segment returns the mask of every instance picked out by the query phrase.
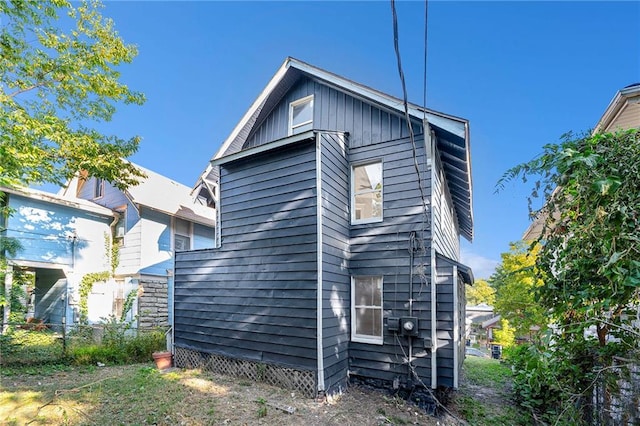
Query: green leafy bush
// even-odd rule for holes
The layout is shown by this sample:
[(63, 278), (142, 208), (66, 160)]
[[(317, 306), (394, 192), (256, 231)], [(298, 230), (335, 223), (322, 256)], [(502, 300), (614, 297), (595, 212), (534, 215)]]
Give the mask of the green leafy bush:
[(22, 329), (14, 329), (5, 334), (0, 337), (0, 353), (2, 354), (1, 361), (3, 365), (14, 364), (42, 364), (60, 362), (63, 357), (63, 347), (61, 339), (55, 334), (46, 330), (37, 331)]

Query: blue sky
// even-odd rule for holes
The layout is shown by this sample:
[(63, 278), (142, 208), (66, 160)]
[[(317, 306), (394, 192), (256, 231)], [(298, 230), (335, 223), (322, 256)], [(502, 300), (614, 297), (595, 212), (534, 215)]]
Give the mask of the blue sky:
[[(545, 143), (556, 142), (564, 132), (592, 129), (618, 89), (640, 80), (640, 2), (465, 2), (433, 1), (429, 3), (427, 87), (427, 107), (470, 120), (474, 193), (475, 237), (473, 244), (462, 242), (463, 261), (473, 267), (477, 278), (488, 277), (511, 241), (518, 241), (529, 224), (526, 199), (527, 187), (518, 184), (508, 185), (503, 193), (494, 194), (496, 182), (508, 168), (537, 156)], [(113, 18), (121, 37), (140, 48), (137, 59), (122, 69), (122, 78), (131, 88), (145, 93), (148, 100), (143, 107), (122, 107), (105, 130), (123, 137), (142, 135), (143, 141), (133, 161), (191, 187), (223, 141), (287, 56), (291, 56), (398, 97), (402, 93), (393, 46), (390, 2), (107, 2), (104, 14)], [(400, 47), (410, 101), (423, 105), (424, 2), (398, 2), (397, 7), (400, 32)]]

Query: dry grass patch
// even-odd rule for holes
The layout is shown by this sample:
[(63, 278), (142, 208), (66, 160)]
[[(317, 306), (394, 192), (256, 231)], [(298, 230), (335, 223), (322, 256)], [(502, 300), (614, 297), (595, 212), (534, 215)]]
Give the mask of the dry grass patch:
[(67, 368), (60, 372), (44, 366), (41, 371), (7, 370), (3, 374), (0, 390), (0, 423), (12, 425), (36, 424), (101, 425), (254, 425), (377, 425), (394, 424), (447, 425), (455, 422), (430, 417), (415, 406), (381, 392), (354, 386), (344, 394), (324, 402), (315, 401), (286, 390), (268, 385), (197, 370), (174, 369), (161, 374), (148, 363), (127, 366)]

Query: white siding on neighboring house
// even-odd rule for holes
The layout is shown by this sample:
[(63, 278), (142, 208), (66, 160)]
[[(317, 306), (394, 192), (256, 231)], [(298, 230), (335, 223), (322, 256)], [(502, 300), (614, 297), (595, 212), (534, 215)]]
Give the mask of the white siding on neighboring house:
[(615, 131), (623, 129), (640, 128), (640, 97), (638, 97), (633, 100), (629, 101), (619, 114), (605, 130), (608, 131)]

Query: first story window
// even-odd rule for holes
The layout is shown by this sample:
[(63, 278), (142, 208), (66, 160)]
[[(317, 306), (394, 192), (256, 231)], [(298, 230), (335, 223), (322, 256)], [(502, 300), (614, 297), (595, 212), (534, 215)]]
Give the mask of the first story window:
[(351, 286), (351, 340), (357, 342), (377, 344), (383, 344), (383, 280), (381, 276), (353, 276)]
[(191, 223), (187, 221), (181, 219), (175, 218), (174, 239), (174, 251), (183, 251), (191, 249)]
[(351, 199), (351, 223), (355, 224), (360, 223), (368, 223), (381, 221), (383, 217), (383, 172), (382, 161), (378, 161), (370, 163), (352, 166), (351, 175), (351, 186), (352, 190)]
[(313, 94), (290, 103), (289, 120), (289, 130), (288, 134), (292, 135), (304, 132), (312, 129), (313, 125)]

